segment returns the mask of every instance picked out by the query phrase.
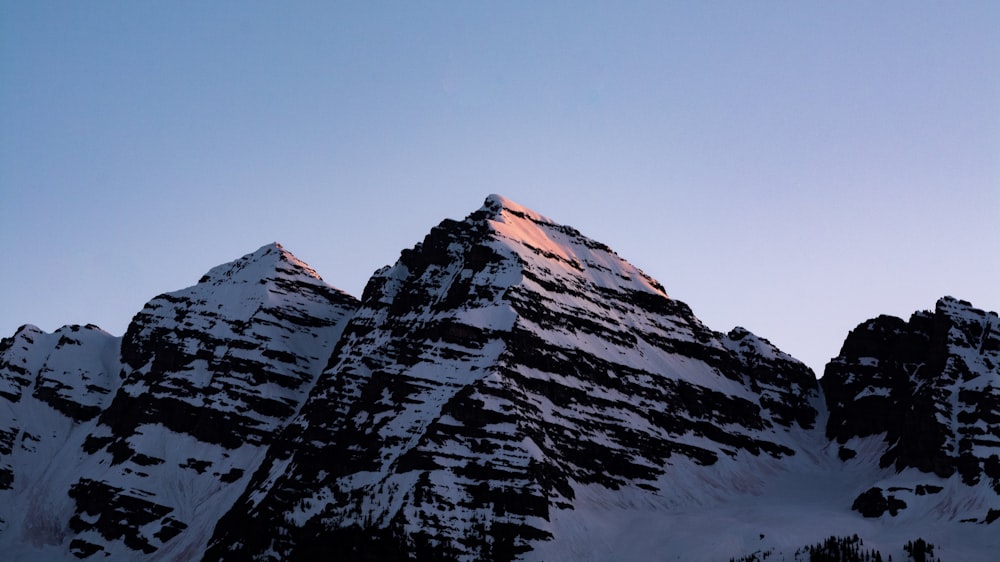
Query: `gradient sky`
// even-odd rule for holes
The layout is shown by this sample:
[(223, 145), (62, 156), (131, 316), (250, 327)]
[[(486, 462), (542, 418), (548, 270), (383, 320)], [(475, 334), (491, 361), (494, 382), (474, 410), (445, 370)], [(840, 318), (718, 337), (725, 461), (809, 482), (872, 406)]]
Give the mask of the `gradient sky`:
[(0, 335), (8, 336), (26, 322), (50, 331), (68, 323), (94, 323), (120, 336), (134, 313), (156, 294), (189, 286), (210, 268), (278, 240), (335, 286), (358, 296), (372, 271), (393, 261), (443, 218), (463, 218), (497, 192), (597, 239), (654, 277), (716, 331), (743, 325), (820, 371), (855, 324), (882, 313), (905, 317), (949, 294), (986, 309), (1000, 309), (1000, 2), (688, 2), (68, 2), (0, 0)]

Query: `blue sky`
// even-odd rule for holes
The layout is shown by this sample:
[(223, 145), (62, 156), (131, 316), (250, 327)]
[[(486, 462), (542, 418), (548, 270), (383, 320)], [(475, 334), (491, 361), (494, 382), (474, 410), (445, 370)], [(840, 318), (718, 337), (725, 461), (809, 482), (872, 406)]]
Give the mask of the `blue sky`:
[(1000, 2), (169, 2), (19, 2), (0, 0), (0, 240), (5, 254), (0, 271), (0, 335), (9, 336), (24, 322), (50, 331), (69, 323), (94, 323), (117, 335), (154, 295), (191, 285), (208, 269), (278, 240), (331, 283), (358, 296), (372, 271), (393, 261), (443, 218), (462, 218), (497, 192), (598, 239), (656, 278), (716, 331), (743, 325), (820, 371), (854, 325), (881, 312), (905, 317), (948, 293), (995, 311), (1000, 303)]

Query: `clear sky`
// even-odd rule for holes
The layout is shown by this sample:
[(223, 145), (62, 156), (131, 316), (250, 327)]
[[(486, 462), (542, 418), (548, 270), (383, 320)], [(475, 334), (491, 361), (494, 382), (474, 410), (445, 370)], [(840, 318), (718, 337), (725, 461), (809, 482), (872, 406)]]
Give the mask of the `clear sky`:
[(9, 336), (24, 322), (50, 331), (68, 323), (94, 323), (117, 335), (152, 296), (191, 285), (208, 269), (278, 240), (332, 284), (358, 296), (372, 271), (393, 261), (443, 218), (463, 218), (497, 192), (597, 239), (654, 277), (716, 331), (743, 325), (820, 371), (854, 325), (881, 312), (905, 317), (947, 293), (992, 311), (1000, 308), (1000, 2), (845, 1), (461, 2), (65, 2), (0, 0), (0, 335)]

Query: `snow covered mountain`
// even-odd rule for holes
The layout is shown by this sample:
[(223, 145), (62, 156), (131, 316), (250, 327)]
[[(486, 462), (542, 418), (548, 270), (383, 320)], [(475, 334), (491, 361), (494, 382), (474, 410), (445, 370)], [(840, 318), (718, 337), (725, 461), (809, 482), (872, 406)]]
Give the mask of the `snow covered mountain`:
[(803, 364), (741, 327), (724, 334), (705, 327), (685, 304), (667, 296), (662, 286), (600, 243), (496, 194), (462, 221), (446, 220), (371, 279), (360, 301), (325, 284), (314, 271), (276, 244), (211, 270), (197, 285), (150, 300), (119, 339), (90, 326), (71, 326), (48, 334), (28, 325), (0, 344), (0, 553), (11, 559), (56, 559), (273, 560), (327, 558), (350, 560), (650, 560), (809, 559), (805, 548), (829, 537), (858, 535), (883, 555), (904, 559), (907, 540), (928, 539), (942, 560), (991, 560), (1000, 545), (1000, 393), (1000, 320), (951, 297), (906, 321), (881, 316), (854, 329), (820, 381)]
[(299, 418), (286, 431), (287, 446), (275, 448), (237, 507), (221, 524), (211, 555), (235, 560), (274, 552), (279, 559), (305, 557), (319, 550), (386, 558), (414, 548), (464, 559), (503, 559), (528, 552), (535, 541), (554, 540), (556, 518), (573, 519), (577, 501), (602, 489), (654, 494), (669, 483), (671, 464), (711, 465), (746, 454), (779, 459), (796, 454), (797, 443), (787, 436), (814, 426), (820, 399), (815, 379), (807, 368), (742, 330), (725, 337), (704, 327), (684, 304), (668, 298), (660, 285), (598, 243), (496, 195), (463, 222), (444, 221), (415, 248), (404, 252), (396, 265), (376, 273), (327, 368)]
[[(937, 509), (948, 510), (965, 521), (990, 524), (1000, 517), (1000, 508), (994, 495), (1000, 492), (1000, 336), (1000, 325), (995, 314), (976, 309), (969, 303), (948, 297), (939, 300), (934, 311), (915, 312), (908, 322), (885, 315), (863, 323), (850, 333), (839, 355), (828, 364), (822, 381), (830, 414), (826, 435), (839, 445), (839, 457), (849, 462), (861, 450), (878, 451), (878, 466), (892, 469), (898, 474), (914, 469), (946, 482), (961, 480), (963, 493), (973, 492), (965, 505), (952, 507), (953, 497), (943, 498)], [(895, 476), (858, 499), (854, 508), (870, 516), (905, 509), (908, 503), (923, 501), (917, 497), (942, 489), (938, 479), (922, 485), (896, 487), (893, 499), (883, 498), (882, 489), (892, 486)]]
[(275, 243), (209, 272), (193, 287), (155, 297), (135, 316), (123, 338), (114, 338), (92, 326), (63, 328), (50, 336), (28, 325), (0, 346), (0, 428), (4, 491), (0, 489), (0, 550), (6, 559), (52, 559), (109, 555), (129, 559), (144, 554), (156, 559), (198, 559), (218, 518), (229, 508), (264, 455), (273, 435), (299, 412), (357, 300), (324, 284), (315, 272)]

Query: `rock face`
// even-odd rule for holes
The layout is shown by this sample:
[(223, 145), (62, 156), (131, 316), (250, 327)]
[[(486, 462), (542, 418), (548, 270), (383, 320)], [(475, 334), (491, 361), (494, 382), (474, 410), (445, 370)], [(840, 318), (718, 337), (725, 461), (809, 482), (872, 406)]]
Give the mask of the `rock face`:
[(934, 311), (917, 312), (907, 321), (884, 315), (861, 324), (849, 334), (838, 357), (828, 363), (822, 383), (829, 412), (827, 435), (841, 446), (842, 456), (850, 458), (855, 452), (849, 445), (871, 438), (881, 441), (879, 464), (899, 472), (911, 467), (946, 479), (957, 473), (965, 484), (972, 486), (985, 481), (1000, 493), (1000, 322), (996, 314), (974, 308), (970, 303), (946, 296), (938, 301)]
[(870, 542), (896, 536), (890, 522), (903, 521), (908, 529), (966, 537), (962, 560), (986, 559), (1000, 544), (989, 524), (1000, 517), (999, 407), (1000, 323), (995, 315), (950, 298), (908, 321), (881, 316), (854, 329), (819, 383), (803, 364), (741, 327), (724, 334), (705, 327), (686, 304), (669, 297), (660, 284), (594, 240), (500, 196), (493, 196), (462, 221), (446, 220), (371, 279), (360, 301), (326, 285), (316, 273), (276, 243), (210, 271), (195, 286), (150, 300), (119, 339), (92, 326), (63, 328), (50, 335), (28, 325), (0, 344), (0, 551), (13, 559), (289, 560), (323, 558), (346, 560), (547, 560), (667, 558), (721, 559), (794, 550), (842, 529), (845, 535), (867, 528)]
[(170, 430), (231, 449), (246, 445), (262, 446), (294, 415), (315, 381), (318, 369), (323, 366), (348, 317), (356, 308), (357, 300), (325, 284), (314, 271), (276, 244), (210, 271), (195, 287), (157, 297), (135, 316), (124, 337), (121, 354), (126, 374), (122, 389), (100, 421), (115, 430), (117, 443), (148, 421), (162, 423)]

